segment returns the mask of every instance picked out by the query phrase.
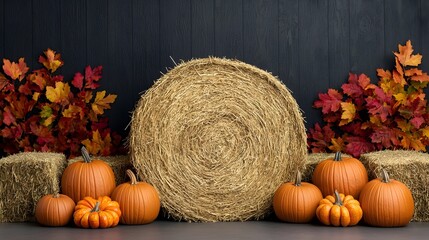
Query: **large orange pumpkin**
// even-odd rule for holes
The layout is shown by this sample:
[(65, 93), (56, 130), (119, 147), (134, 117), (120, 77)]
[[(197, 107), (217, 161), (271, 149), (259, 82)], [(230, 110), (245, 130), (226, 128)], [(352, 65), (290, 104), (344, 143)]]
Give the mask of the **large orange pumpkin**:
[(320, 162), (316, 167), (313, 173), (312, 181), (321, 191), (324, 196), (333, 195), (335, 190), (336, 190), (347, 195), (352, 195), (356, 199), (358, 198), (361, 191), (364, 186), (368, 181), (368, 177), (366, 169), (362, 163), (358, 159), (351, 157), (342, 157), (340, 152), (337, 152), (333, 158), (329, 158)]
[(396, 180), (390, 179), (388, 173), (383, 168), (382, 171), (381, 178), (374, 179), (365, 185), (360, 195), (360, 201), (364, 214), (363, 221), (369, 225), (381, 227), (398, 227), (407, 225), (410, 221), (414, 213), (414, 201), (411, 192), (407, 186)]
[(49, 226), (63, 226), (67, 224), (71, 219), (75, 206), (74, 201), (69, 197), (65, 195), (56, 193), (58, 194), (51, 194), (43, 196), (37, 203), (35, 213), (36, 221), (42, 225)]
[(130, 182), (124, 183), (116, 187), (112, 194), (112, 199), (118, 202), (121, 208), (122, 214), (120, 222), (123, 224), (145, 224), (153, 222), (157, 217), (159, 213), (160, 207), (160, 201), (159, 196), (155, 188), (151, 185), (145, 182), (138, 182), (135, 175), (131, 170), (125, 171), (131, 180)]
[(121, 214), (119, 205), (116, 201), (112, 201), (109, 197), (103, 196), (96, 199), (90, 197), (86, 197), (77, 203), (73, 215), (73, 219), (76, 226), (86, 228), (107, 228), (114, 227), (118, 225)]
[(284, 183), (279, 187), (275, 193), (273, 200), (273, 205), (274, 211), (276, 215), (281, 221), (299, 223), (303, 223), (310, 222), (315, 216), (315, 211), (319, 203), (322, 198), (322, 194), (318, 188), (314, 185), (310, 183), (305, 182), (301, 182), (301, 173), (297, 171), (295, 182), (290, 182)]
[(82, 156), (84, 160), (72, 163), (65, 170), (62, 176), (61, 185), (62, 193), (67, 195), (77, 202), (87, 196), (97, 198), (100, 196), (110, 196), (116, 186), (114, 173), (110, 166), (100, 159), (91, 159), (85, 147), (82, 147)]

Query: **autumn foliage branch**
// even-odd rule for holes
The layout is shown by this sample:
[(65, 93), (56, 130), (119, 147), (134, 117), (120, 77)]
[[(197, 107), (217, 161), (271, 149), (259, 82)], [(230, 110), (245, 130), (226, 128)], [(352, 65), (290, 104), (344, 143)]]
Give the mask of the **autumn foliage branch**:
[(429, 113), (424, 89), (429, 83), (429, 75), (416, 67), (421, 64), (422, 55), (418, 54), (413, 55), (412, 41), (407, 41), (405, 46), (399, 45), (399, 52), (394, 52), (395, 58), (395, 66), (392, 71), (377, 69), (379, 80), (377, 84), (372, 84), (367, 76), (363, 74), (358, 75), (350, 73), (348, 82), (342, 85), (340, 90), (329, 89), (327, 93), (320, 93), (319, 98), (314, 103), (314, 107), (322, 110), (324, 125), (317, 124), (308, 131), (308, 147), (311, 152), (332, 152), (341, 151), (359, 157), (362, 153), (385, 149), (411, 149), (419, 151), (426, 151), (426, 147), (429, 143)]
[(5, 153), (10, 154), (22, 151), (44, 151), (65, 153), (69, 157), (79, 155), (81, 145), (85, 145), (89, 152), (94, 155), (110, 155), (119, 153), (124, 150), (120, 143), (122, 137), (108, 128), (108, 119), (103, 116), (105, 110), (110, 109), (110, 105), (115, 101), (117, 96), (113, 94), (106, 95), (106, 91), (92, 92), (100, 86), (99, 82), (102, 76), (102, 65), (94, 68), (87, 66), (84, 74), (77, 72), (70, 84), (64, 81), (63, 76), (54, 74), (64, 63), (61, 59), (61, 55), (48, 48), (39, 58), (39, 62), (44, 66), (29, 73), (29, 69), (26, 64), (24, 58), (20, 58), (17, 63), (3, 58), (3, 66), (4, 74), (0, 72), (0, 148)]

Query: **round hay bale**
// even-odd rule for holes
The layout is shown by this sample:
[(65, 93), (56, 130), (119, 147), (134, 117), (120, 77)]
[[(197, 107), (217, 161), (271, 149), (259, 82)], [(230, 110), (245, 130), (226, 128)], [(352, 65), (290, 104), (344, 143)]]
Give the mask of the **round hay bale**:
[(292, 180), (296, 170), (302, 170), (306, 159), (306, 136), (303, 118), (296, 102), (286, 87), (278, 79), (267, 72), (240, 61), (216, 58), (204, 58), (181, 63), (160, 78), (140, 99), (132, 115), (129, 143), (131, 160), (141, 178), (154, 185), (159, 192), (163, 209), (171, 217), (176, 220), (211, 222), (220, 221), (243, 221), (253, 219), (260, 219), (270, 213), (273, 194), (282, 182)]

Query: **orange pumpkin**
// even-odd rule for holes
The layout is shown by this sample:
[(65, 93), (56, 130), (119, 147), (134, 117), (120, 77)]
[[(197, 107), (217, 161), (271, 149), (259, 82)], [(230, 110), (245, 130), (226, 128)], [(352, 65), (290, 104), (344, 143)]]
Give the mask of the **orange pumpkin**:
[(334, 196), (330, 195), (320, 201), (320, 203), (316, 210), (316, 215), (320, 222), (326, 225), (343, 226), (343, 227), (356, 225), (361, 219), (363, 214), (363, 211), (360, 205), (361, 204), (350, 195), (339, 194), (335, 189)]
[(75, 206), (74, 201), (69, 197), (65, 195), (56, 193), (58, 194), (51, 194), (43, 196), (37, 203), (35, 213), (36, 221), (42, 225), (49, 226), (63, 226), (67, 224), (71, 219)]
[(315, 211), (319, 203), (322, 198), (322, 194), (318, 188), (314, 185), (310, 183), (305, 182), (301, 182), (301, 173), (297, 171), (295, 182), (284, 183), (279, 187), (275, 193), (273, 200), (273, 205), (274, 211), (278, 219), (286, 222), (303, 223), (310, 222), (315, 216)]
[(72, 163), (65, 170), (62, 176), (61, 185), (62, 193), (67, 195), (73, 199), (76, 202), (87, 196), (90, 196), (97, 199), (100, 196), (110, 196), (115, 187), (116, 187), (115, 178), (113, 171), (109, 165), (100, 159), (91, 159), (85, 147), (82, 147), (82, 156), (84, 160)]
[(121, 214), (119, 205), (116, 201), (112, 201), (108, 196), (104, 196), (97, 199), (90, 197), (86, 197), (78, 202), (75, 208), (73, 216), (74, 223), (79, 227), (88, 228), (107, 228), (114, 227), (118, 225)]
[(160, 207), (160, 201), (159, 196), (155, 188), (151, 185), (145, 182), (138, 182), (135, 175), (131, 170), (125, 171), (131, 180), (130, 182), (124, 183), (116, 187), (112, 194), (112, 199), (118, 202), (121, 208), (122, 214), (120, 222), (123, 224), (145, 224), (153, 222), (157, 217), (159, 213)]
[(386, 170), (382, 169), (381, 177), (373, 180), (366, 184), (361, 193), (360, 198), (361, 205), (364, 212), (363, 221), (369, 225), (380, 227), (398, 227), (407, 225), (413, 217), (414, 211), (414, 201), (411, 192), (407, 186), (400, 182), (390, 178)]
[(344, 194), (352, 196), (357, 199), (363, 187), (368, 181), (368, 177), (366, 169), (362, 163), (358, 159), (351, 157), (341, 157), (341, 153), (337, 152), (333, 158), (329, 158), (320, 162), (316, 167), (313, 173), (312, 181), (321, 191), (324, 196), (333, 195), (335, 189)]

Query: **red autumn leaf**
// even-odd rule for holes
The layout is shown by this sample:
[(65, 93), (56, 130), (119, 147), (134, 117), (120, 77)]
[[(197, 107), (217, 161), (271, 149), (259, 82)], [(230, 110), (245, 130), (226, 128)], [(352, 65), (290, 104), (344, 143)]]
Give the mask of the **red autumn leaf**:
[(373, 133), (371, 135), (371, 141), (374, 143), (381, 143), (383, 147), (388, 148), (399, 145), (400, 143), (399, 139), (399, 135), (397, 134), (397, 130), (395, 129), (384, 126), (381, 127), (376, 129), (375, 129)]
[(102, 70), (102, 66), (94, 67), (96, 68), (91, 69), (91, 66), (87, 66), (85, 69), (85, 79), (86, 81), (85, 88), (94, 89), (95, 89), (100, 86), (99, 85), (99, 84), (95, 82), (99, 81), (101, 78)]
[(375, 150), (375, 146), (370, 142), (365, 139), (365, 138), (353, 136), (349, 136), (345, 138), (346, 142), (347, 142), (345, 152), (357, 158), (360, 157), (361, 154), (373, 151)]
[(351, 97), (357, 97), (362, 95), (364, 90), (365, 89), (361, 87), (358, 81), (358, 78), (356, 74), (354, 74), (350, 73), (348, 83), (342, 85), (341, 87), (344, 93)]
[(5, 107), (3, 113), (3, 123), (7, 125), (8, 126), (9, 126), (17, 121), (16, 120), (16, 119), (14, 115), (11, 111), (9, 107)]
[(43, 56), (39, 56), (39, 62), (43, 64), (51, 73), (55, 72), (58, 68), (62, 66), (64, 63), (61, 59), (61, 54), (58, 54), (54, 51), (48, 48), (44, 53), (46, 57), (46, 58)]
[(10, 85), (10, 83), (8, 79), (1, 73), (0, 74), (0, 91), (5, 87), (8, 85)]
[(83, 85), (84, 76), (79, 72), (77, 72), (74, 76), (73, 80), (72, 81), (72, 85), (80, 90), (82, 89)]
[(55, 139), (52, 134), (48, 127), (46, 127), (42, 125), (37, 125), (36, 123), (32, 123), (30, 126), (31, 131), (36, 137), (37, 135), (37, 140), (36, 140), (38, 144), (43, 145), (47, 143), (54, 142), (55, 140)]
[(340, 109), (342, 100), (343, 97), (341, 93), (334, 89), (330, 89), (329, 88), (328, 93), (319, 93), (319, 100), (314, 101), (314, 107), (318, 108), (322, 108), (322, 113), (326, 114), (330, 112), (336, 112)]
[(419, 129), (421, 125), (425, 123), (425, 119), (421, 116), (416, 116), (418, 117), (413, 117), (410, 121), (410, 122), (414, 127), (418, 129), (418, 127)]
[(367, 102), (368, 112), (374, 115), (379, 116), (382, 122), (386, 121), (388, 116), (390, 116), (392, 112), (392, 106), (388, 103), (391, 103), (391, 97), (387, 96), (381, 88), (378, 87), (374, 90), (375, 96), (367, 98)]

